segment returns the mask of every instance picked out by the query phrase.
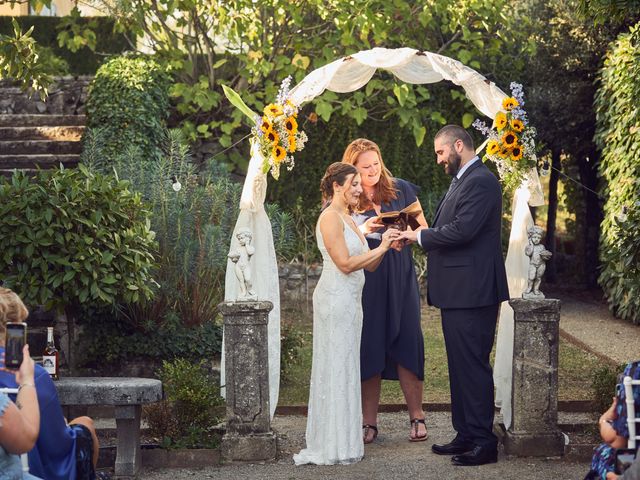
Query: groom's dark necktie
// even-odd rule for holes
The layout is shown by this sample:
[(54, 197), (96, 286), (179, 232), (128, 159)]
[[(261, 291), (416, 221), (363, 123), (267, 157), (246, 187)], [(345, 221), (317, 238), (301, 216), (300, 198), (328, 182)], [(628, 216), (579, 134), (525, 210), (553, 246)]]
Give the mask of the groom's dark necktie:
[(459, 180), (457, 176), (454, 176), (451, 181), (448, 191), (447, 191), (443, 200), (443, 201), (447, 199), (450, 194), (453, 190), (455, 186), (458, 182)]

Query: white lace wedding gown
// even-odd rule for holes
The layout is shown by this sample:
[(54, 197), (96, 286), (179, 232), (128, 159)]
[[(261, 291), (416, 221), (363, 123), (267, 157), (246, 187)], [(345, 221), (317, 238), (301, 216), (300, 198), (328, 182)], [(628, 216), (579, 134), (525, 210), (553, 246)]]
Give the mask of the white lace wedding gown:
[[(323, 465), (355, 463), (361, 460), (364, 454), (363, 444), (360, 375), (360, 341), (363, 318), (361, 296), (365, 278), (362, 270), (347, 274), (342, 273), (333, 262), (325, 247), (318, 225), (316, 231), (318, 246), (323, 258), (323, 270), (313, 295), (313, 353), (306, 435), (306, 448), (293, 457), (297, 465), (310, 463)], [(368, 251), (368, 244), (362, 242), (359, 235), (343, 221), (345, 241), (351, 257)]]

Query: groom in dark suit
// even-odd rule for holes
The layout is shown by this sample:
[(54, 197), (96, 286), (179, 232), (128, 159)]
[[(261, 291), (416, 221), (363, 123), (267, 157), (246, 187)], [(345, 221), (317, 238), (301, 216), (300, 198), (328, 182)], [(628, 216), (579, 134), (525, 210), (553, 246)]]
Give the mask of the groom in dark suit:
[(431, 227), (418, 232), (404, 231), (403, 238), (418, 242), (428, 254), (427, 275), (427, 295), (428, 303), (441, 309), (442, 324), (448, 360), (452, 408), (452, 424), (458, 435), (449, 443), (431, 446), (434, 453), (451, 456), (454, 465), (480, 465), (497, 461), (497, 438), (493, 432), (494, 406), (494, 390), (492, 370), (489, 359), (493, 344), (500, 303), (509, 299), (507, 280), (501, 248), (501, 232), (502, 198), (500, 185), (496, 177), (475, 154), (472, 139), (466, 130), (458, 126), (448, 124), (435, 135), (434, 144), (438, 162), (452, 178), (451, 186), (438, 206)]

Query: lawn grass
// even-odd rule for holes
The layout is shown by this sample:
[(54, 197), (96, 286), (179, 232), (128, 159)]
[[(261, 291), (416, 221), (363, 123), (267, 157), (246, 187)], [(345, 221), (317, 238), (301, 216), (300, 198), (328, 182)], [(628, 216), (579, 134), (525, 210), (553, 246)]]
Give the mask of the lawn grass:
[[(423, 309), (422, 326), (425, 342), (425, 367), (424, 402), (450, 402), (447, 361), (441, 326), (439, 310), (427, 306)], [(304, 342), (296, 362), (288, 366), (287, 379), (280, 385), (279, 405), (306, 405), (308, 400), (312, 353), (312, 327), (309, 315), (299, 311), (283, 310), (283, 321), (294, 325), (303, 333)], [(589, 400), (593, 398), (590, 373), (598, 368), (599, 360), (595, 356), (561, 338), (559, 354), (559, 400)], [(398, 381), (382, 381), (381, 403), (386, 404), (405, 403)]]

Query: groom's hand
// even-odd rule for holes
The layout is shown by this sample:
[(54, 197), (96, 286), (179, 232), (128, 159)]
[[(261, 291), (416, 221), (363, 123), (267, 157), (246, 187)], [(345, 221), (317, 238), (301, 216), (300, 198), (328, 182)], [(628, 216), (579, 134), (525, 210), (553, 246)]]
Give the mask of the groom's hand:
[(419, 231), (406, 230), (402, 232), (401, 233), (399, 237), (400, 240), (406, 240), (412, 242), (416, 242)]

